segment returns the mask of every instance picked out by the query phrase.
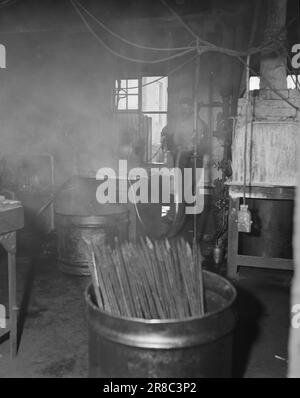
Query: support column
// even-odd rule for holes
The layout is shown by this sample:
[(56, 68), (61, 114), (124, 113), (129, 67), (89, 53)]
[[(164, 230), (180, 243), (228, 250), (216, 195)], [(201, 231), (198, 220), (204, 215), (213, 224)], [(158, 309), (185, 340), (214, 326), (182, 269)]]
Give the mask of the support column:
[[(287, 89), (286, 72), (286, 55), (285, 44), (286, 36), (285, 29), (287, 9), (287, 0), (267, 0), (268, 13), (266, 29), (264, 35), (264, 42), (270, 42), (271, 47), (275, 37), (281, 45), (279, 50), (266, 50), (262, 55), (260, 71), (261, 71), (261, 80), (260, 89), (269, 89), (269, 85), (278, 90), (283, 90)], [(275, 43), (276, 49), (278, 48), (278, 43)]]

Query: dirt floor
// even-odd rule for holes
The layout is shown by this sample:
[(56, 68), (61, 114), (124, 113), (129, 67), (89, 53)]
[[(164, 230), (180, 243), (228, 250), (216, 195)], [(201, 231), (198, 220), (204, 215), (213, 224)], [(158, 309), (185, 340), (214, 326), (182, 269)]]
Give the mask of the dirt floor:
[[(0, 344), (0, 377), (36, 377), (59, 378), (88, 377), (88, 347), (87, 328), (85, 318), (84, 290), (90, 278), (65, 275), (58, 270), (56, 262), (48, 259), (30, 260), (20, 258), (18, 262), (18, 298), (20, 305), (20, 337), (19, 352), (16, 360), (10, 360), (8, 340), (4, 341)], [(238, 306), (239, 310), (239, 323), (235, 339), (234, 358), (234, 376), (250, 378), (255, 377), (285, 377), (287, 368), (287, 348), (289, 321), (289, 294), (291, 274), (287, 272), (242, 269), (237, 287), (239, 292)], [(7, 288), (7, 268), (4, 260), (0, 267), (0, 303), (6, 304)]]

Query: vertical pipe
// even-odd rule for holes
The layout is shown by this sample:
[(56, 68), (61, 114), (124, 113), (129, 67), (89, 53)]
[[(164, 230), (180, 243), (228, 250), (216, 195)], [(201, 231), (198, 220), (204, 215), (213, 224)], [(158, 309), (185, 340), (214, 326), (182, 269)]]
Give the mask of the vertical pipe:
[[(197, 47), (198, 55), (195, 62), (195, 72), (194, 95), (194, 116), (193, 127), (194, 151), (193, 156), (194, 160), (193, 164), (194, 172), (194, 189), (196, 194), (197, 188), (197, 167), (198, 145), (198, 138), (199, 134), (198, 127), (198, 97), (200, 74), (200, 60), (199, 43), (199, 39), (197, 39)], [(197, 247), (197, 214), (195, 211), (194, 218), (194, 228), (193, 245), (194, 253), (193, 253), (195, 269), (199, 269), (201, 276), (202, 281), (202, 265), (199, 261), (199, 255)], [(200, 314), (204, 315), (205, 311), (204, 302), (203, 289), (203, 285), (201, 291), (200, 310)]]
[[(193, 137), (194, 141), (193, 146), (194, 154), (193, 152), (194, 182), (194, 188), (196, 193), (197, 185), (196, 174), (197, 164), (197, 160), (198, 128), (198, 94), (199, 84), (200, 72), (199, 68), (200, 62), (200, 55), (198, 54), (195, 61), (195, 70), (194, 93), (194, 109), (193, 132)], [(194, 218), (194, 230), (193, 245), (196, 249), (197, 241), (197, 216), (195, 213)], [(199, 48), (198, 45), (198, 38), (197, 41), (197, 48)], [(194, 251), (197, 252), (197, 250)]]

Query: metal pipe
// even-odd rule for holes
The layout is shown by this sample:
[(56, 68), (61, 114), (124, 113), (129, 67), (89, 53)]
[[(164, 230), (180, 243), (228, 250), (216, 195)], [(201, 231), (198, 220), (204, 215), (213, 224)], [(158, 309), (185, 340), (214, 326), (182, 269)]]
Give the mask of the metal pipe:
[[(200, 63), (200, 54), (198, 51), (198, 56), (196, 57), (195, 64), (195, 71), (194, 94), (194, 108), (193, 135), (194, 141), (193, 145), (194, 169), (194, 188), (196, 193), (197, 185), (196, 174), (197, 164), (197, 157), (198, 153), (197, 149), (198, 141), (198, 94), (200, 74), (200, 69), (199, 71)], [(196, 247), (197, 243), (197, 216), (195, 213), (194, 218), (194, 229), (193, 246)], [(197, 39), (197, 48), (199, 48), (199, 39)]]

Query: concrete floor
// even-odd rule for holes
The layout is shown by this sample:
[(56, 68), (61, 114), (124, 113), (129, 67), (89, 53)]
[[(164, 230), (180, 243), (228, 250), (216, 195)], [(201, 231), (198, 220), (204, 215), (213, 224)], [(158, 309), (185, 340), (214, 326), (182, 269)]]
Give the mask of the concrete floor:
[[(18, 357), (12, 362), (9, 358), (9, 343), (5, 340), (0, 346), (0, 377), (36, 377), (57, 378), (86, 377), (88, 370), (87, 332), (85, 318), (85, 307), (83, 292), (89, 280), (85, 278), (64, 275), (57, 268), (55, 261), (43, 259), (33, 261), (18, 259), (18, 291), (21, 319), (20, 323), (21, 335)], [(286, 376), (288, 331), (289, 325), (289, 294), (291, 274), (286, 272), (243, 269), (240, 273), (240, 279), (237, 285), (239, 292), (238, 306), (240, 319), (236, 334), (234, 372), (235, 377), (273, 377), (280, 378)], [(0, 303), (6, 303), (6, 286), (7, 268), (3, 262), (0, 267)]]

